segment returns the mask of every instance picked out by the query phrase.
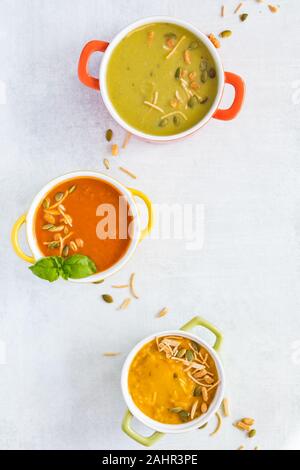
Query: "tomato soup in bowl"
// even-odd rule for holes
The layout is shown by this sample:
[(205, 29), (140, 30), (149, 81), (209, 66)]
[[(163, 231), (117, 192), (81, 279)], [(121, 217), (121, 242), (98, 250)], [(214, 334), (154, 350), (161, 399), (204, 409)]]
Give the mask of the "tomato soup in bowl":
[[(33, 263), (41, 257), (58, 256), (66, 258), (75, 254), (85, 255), (93, 261), (96, 267), (96, 273), (86, 278), (73, 280), (79, 282), (95, 282), (112, 274), (121, 268), (132, 255), (139, 241), (148, 234), (152, 226), (153, 215), (151, 202), (141, 191), (127, 188), (117, 181), (101, 173), (85, 171), (71, 173), (58, 178), (46, 185), (36, 196), (27, 214), (19, 218), (14, 227), (12, 235), (13, 245), (17, 254), (25, 260)], [(18, 240), (18, 232), (21, 226), (26, 221), (27, 237), (33, 256), (26, 255), (20, 247)], [(141, 198), (147, 206), (148, 212), (148, 223), (145, 229), (141, 228), (135, 197)]]
[[(131, 236), (129, 231), (133, 218), (130, 212), (129, 204), (119, 190), (109, 182), (90, 177), (79, 177), (65, 181), (52, 189), (46, 196), (37, 210), (35, 218), (35, 235), (40, 250), (44, 256), (58, 255), (67, 257), (71, 254), (78, 253), (88, 256), (94, 261), (98, 272), (105, 271), (118, 262), (126, 253), (131, 242)], [(120, 224), (125, 225), (120, 228)]]

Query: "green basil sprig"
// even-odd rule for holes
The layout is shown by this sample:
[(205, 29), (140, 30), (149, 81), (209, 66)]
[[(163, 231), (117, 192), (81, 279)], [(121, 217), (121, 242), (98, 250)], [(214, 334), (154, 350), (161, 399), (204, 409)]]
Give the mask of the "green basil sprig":
[(66, 280), (70, 278), (73, 279), (80, 279), (94, 274), (97, 270), (94, 262), (88, 257), (84, 255), (76, 254), (67, 258), (63, 258), (58, 256), (51, 256), (42, 258), (29, 268), (35, 275), (50, 282), (56, 281), (60, 277)]

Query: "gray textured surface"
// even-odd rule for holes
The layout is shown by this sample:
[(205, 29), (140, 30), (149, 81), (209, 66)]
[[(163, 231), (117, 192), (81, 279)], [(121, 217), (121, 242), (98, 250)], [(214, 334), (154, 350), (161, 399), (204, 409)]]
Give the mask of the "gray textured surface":
[[(205, 0), (140, 2), (136, 0), (63, 0), (0, 0), (0, 181), (1, 209), (0, 334), (2, 357), (0, 368), (0, 447), (26, 449), (132, 448), (137, 446), (120, 431), (120, 423), (125, 408), (119, 386), (120, 370), (125, 355), (138, 340), (156, 330), (177, 327), (195, 314), (201, 314), (219, 326), (225, 337), (223, 356), (228, 378), (228, 390), (234, 419), (248, 414), (257, 418), (257, 438), (247, 443), (250, 448), (257, 444), (264, 448), (300, 448), (299, 186), (300, 37), (298, 1), (282, 2), (281, 11), (275, 16), (254, 1), (247, 1), (248, 21), (242, 25), (232, 13), (222, 20), (219, 15), (221, 1)], [(220, 52), (226, 69), (240, 73), (247, 81), (247, 97), (243, 111), (237, 120), (227, 123), (214, 121), (190, 139), (180, 143), (159, 147), (132, 140), (121, 162), (140, 176), (135, 185), (148, 193), (156, 203), (199, 203), (205, 205), (205, 244), (200, 252), (187, 251), (183, 241), (145, 240), (129, 265), (112, 280), (123, 283), (131, 271), (136, 271), (141, 299), (133, 303), (127, 312), (119, 312), (101, 302), (100, 294), (110, 289), (103, 286), (83, 286), (60, 283), (49, 285), (31, 276), (26, 265), (13, 254), (9, 241), (10, 228), (17, 217), (27, 209), (33, 196), (50, 178), (75, 169), (100, 169), (108, 149), (103, 137), (104, 130), (112, 125), (120, 141), (124, 134), (110, 120), (97, 93), (82, 86), (76, 76), (77, 60), (83, 45), (92, 38), (109, 39), (128, 22), (151, 14), (169, 14), (191, 21), (206, 32), (229, 28), (234, 31), (233, 37), (224, 42)], [(232, 427), (230, 418), (217, 438), (209, 438), (207, 430), (165, 437), (156, 447), (177, 449), (200, 448), (235, 449), (244, 441), (243, 435)], [(102, 351), (119, 349), (124, 354), (116, 359), (102, 358)], [(166, 304), (171, 314), (159, 320), (153, 317)], [(133, 183), (114, 166), (112, 173), (125, 183)], [(236, 6), (237, 1), (225, 1), (228, 12)], [(96, 56), (91, 69), (96, 70), (98, 60)]]

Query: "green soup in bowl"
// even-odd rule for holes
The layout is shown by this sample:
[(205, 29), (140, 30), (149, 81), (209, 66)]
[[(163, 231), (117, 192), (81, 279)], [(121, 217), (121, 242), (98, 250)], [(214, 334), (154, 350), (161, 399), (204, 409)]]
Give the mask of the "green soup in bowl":
[[(110, 43), (102, 40), (92, 40), (85, 45), (80, 56), (78, 66), (78, 76), (82, 83), (89, 87), (100, 91), (105, 105), (111, 115), (124, 129), (138, 137), (151, 142), (168, 142), (178, 140), (193, 133), (205, 125), (212, 117), (221, 120), (229, 120), (235, 118), (242, 106), (245, 90), (243, 79), (232, 72), (224, 72), (220, 58), (215, 48), (206, 35), (187, 22), (170, 17), (158, 16), (139, 20), (120, 31)], [(226, 82), (234, 87), (234, 100), (228, 109), (218, 109)], [(90, 74), (88, 68), (89, 59), (96, 51), (104, 53), (99, 69), (99, 76), (95, 77)]]
[(216, 97), (218, 88), (218, 79), (215, 63), (209, 51), (200, 39), (188, 30), (176, 24), (162, 23), (154, 23), (132, 30), (115, 48), (108, 63), (107, 74), (107, 87), (110, 100), (118, 114), (131, 126), (145, 133), (160, 136), (167, 136), (180, 133), (189, 129), (202, 120), (209, 110)]

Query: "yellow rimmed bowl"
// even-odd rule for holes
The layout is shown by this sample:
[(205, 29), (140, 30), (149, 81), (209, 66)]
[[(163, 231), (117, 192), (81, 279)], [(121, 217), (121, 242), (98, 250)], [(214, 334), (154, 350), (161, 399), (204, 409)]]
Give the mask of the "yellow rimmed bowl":
[[(152, 229), (154, 216), (153, 207), (149, 198), (140, 190), (126, 187), (121, 183), (115, 179), (102, 173), (93, 171), (75, 171), (58, 177), (46, 184), (37, 194), (34, 198), (27, 213), (21, 215), (15, 223), (12, 229), (11, 238), (12, 245), (15, 252), (21, 259), (29, 263), (33, 264), (39, 259), (44, 256), (40, 250), (37, 242), (34, 228), (36, 212), (38, 208), (49, 192), (60, 183), (77, 178), (84, 177), (91, 177), (108, 183), (114, 187), (127, 201), (133, 219), (131, 235), (131, 241), (127, 250), (121, 259), (107, 270), (96, 273), (88, 277), (80, 279), (70, 279), (70, 281), (83, 283), (96, 282), (104, 279), (112, 275), (121, 269), (133, 255), (140, 241), (148, 235)], [(148, 214), (148, 221), (146, 227), (142, 229), (136, 198), (141, 199), (146, 206)], [(32, 254), (29, 255), (24, 252), (20, 245), (19, 238), (19, 232), (24, 223), (26, 226), (26, 231), (27, 241)]]

